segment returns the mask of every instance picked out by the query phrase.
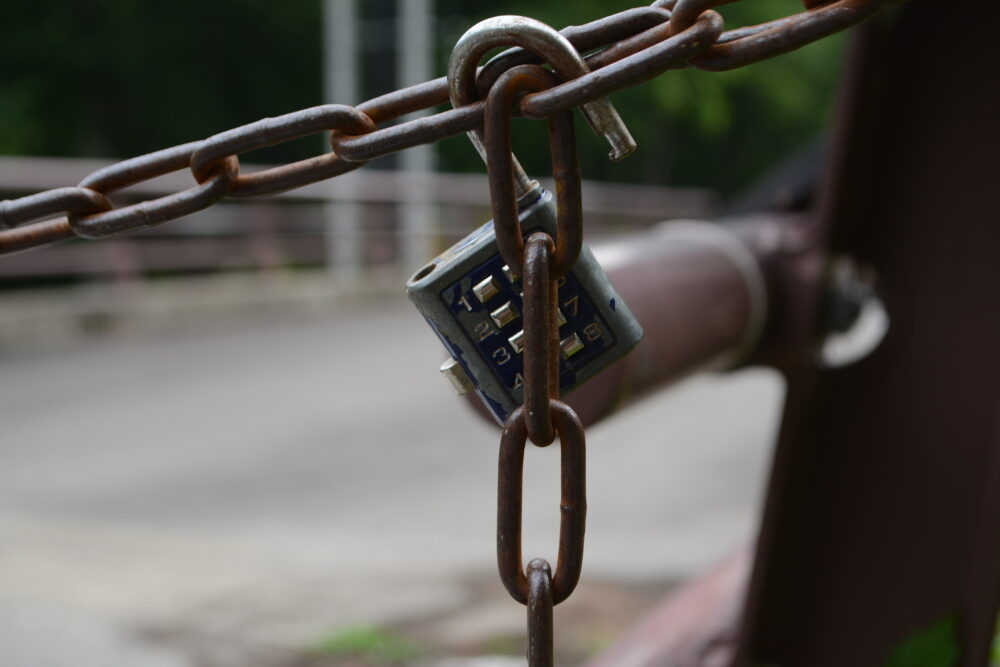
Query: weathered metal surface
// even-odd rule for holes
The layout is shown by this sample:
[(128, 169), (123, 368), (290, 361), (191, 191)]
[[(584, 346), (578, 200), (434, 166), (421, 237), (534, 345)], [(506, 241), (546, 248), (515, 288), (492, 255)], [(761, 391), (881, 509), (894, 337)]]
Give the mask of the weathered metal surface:
[[(516, 275), (522, 273), (524, 242), (517, 210), (516, 176), (511, 148), (510, 120), (516, 97), (524, 92), (544, 90), (559, 82), (553, 75), (534, 65), (521, 65), (510, 70), (500, 77), (490, 92), (487, 102), (487, 113), (484, 120), (484, 154), (487, 161), (493, 219), (496, 232), (498, 249)], [(555, 252), (552, 268), (553, 279), (566, 275), (579, 256), (583, 242), (581, 174), (577, 157), (575, 133), (571, 113), (562, 112), (548, 118), (549, 140), (557, 205), (557, 227)]]
[(86, 187), (66, 187), (23, 197), (15, 201), (6, 200), (0, 203), (0, 229), (8, 229), (23, 221), (39, 219), (59, 212), (89, 212), (97, 210), (107, 210), (113, 207), (110, 201), (102, 194)]
[[(1000, 286), (1000, 226), (996, 225), (1000, 199), (991, 183), (995, 153), (1000, 147), (1000, 89), (985, 84), (998, 69), (1000, 57), (986, 45), (996, 19), (968, 12), (945, 26), (932, 6), (912, 2), (882, 22), (868, 26), (854, 45), (820, 216), (802, 226), (798, 248), (771, 264), (771, 285), (780, 289), (757, 360), (782, 368), (788, 378), (789, 394), (745, 608), (733, 634), (733, 609), (745, 596), (738, 586), (728, 587), (710, 604), (714, 576), (699, 579), (594, 664), (640, 666), (791, 665), (829, 666), (886, 664), (896, 647), (942, 620), (951, 619), (958, 631), (941, 639), (961, 667), (986, 666), (1000, 599), (1000, 352), (1000, 311), (990, 298)], [(828, 244), (832, 253), (849, 255), (873, 268), (891, 322), (888, 336), (871, 356), (843, 369), (823, 369), (815, 364), (824, 251)], [(950, 56), (946, 62), (919, 46), (929, 39)], [(644, 302), (630, 294), (637, 312)], [(617, 279), (625, 295), (629, 284)]]
[[(585, 53), (630, 37), (653, 27), (669, 21), (670, 12), (656, 7), (636, 7), (592, 22), (581, 26), (571, 26), (559, 31), (573, 46), (578, 52)], [(476, 82), (480, 97), (485, 98), (493, 84), (503, 72), (517, 65), (542, 63), (543, 59), (534, 53), (519, 47), (515, 47), (493, 57), (480, 70)], [(585, 58), (585, 62), (590, 69), (596, 69), (594, 59), (600, 54), (594, 54)], [(603, 63), (609, 62), (606, 58)]]
[[(475, 384), (477, 394), (500, 424), (524, 399), (523, 350), (516, 337), (519, 332), (523, 336), (525, 300), (522, 277), (514, 274), (497, 251), (493, 224), (487, 223), (430, 261), (406, 282), (407, 295), (439, 337), (450, 355), (457, 360)], [(627, 305), (611, 285), (587, 246), (582, 246), (578, 262), (557, 288), (566, 322), (561, 325), (564, 336), (576, 335), (586, 342), (586, 350), (567, 358), (557, 354), (560, 365), (560, 392), (567, 392), (595, 375), (631, 350), (643, 334)], [(538, 230), (556, 237), (556, 206), (552, 194), (537, 186), (521, 200), (521, 227), (529, 234)], [(474, 289), (485, 281), (491, 286), (491, 295), (481, 300)], [(514, 315), (494, 319), (494, 311), (502, 307)]]
[(63, 217), (7, 230), (0, 231), (1, 238), (0, 243), (0, 254), (20, 251), (76, 237), (70, 225), (67, 218)]
[[(556, 76), (536, 65), (519, 65), (500, 75), (487, 97), (481, 148), (488, 167), (497, 251), (507, 263), (506, 272), (522, 275), (523, 404), (504, 421), (498, 468), (497, 553), (501, 580), (514, 598), (527, 606), (528, 667), (551, 667), (553, 663), (553, 605), (565, 600), (574, 590), (582, 568), (586, 510), (586, 453), (583, 427), (573, 409), (560, 401), (560, 365), (559, 280), (566, 281), (582, 252), (582, 195), (572, 116), (566, 111), (548, 119), (557, 204), (556, 240), (544, 231), (534, 231), (524, 243), (517, 207), (517, 191), (538, 187), (519, 171), (510, 149), (510, 120), (517, 96), (529, 91), (545, 90), (558, 83)], [(526, 574), (522, 565), (521, 533), (523, 461), (527, 439), (540, 448), (550, 445), (559, 436), (561, 458), (561, 517), (557, 567), (554, 577), (546, 560), (532, 559)], [(507, 30), (534, 35), (523, 44), (538, 46), (540, 41), (551, 43), (553, 37), (580, 62), (580, 57), (564, 38), (539, 22), (510, 21), (503, 17), (488, 23), (490, 31), (502, 36)], [(625, 127), (606, 99), (602, 105), (590, 105), (595, 128)], [(472, 63), (470, 83), (474, 86), (476, 61), (484, 55), (483, 44), (475, 44), (459, 64)], [(463, 73), (453, 71), (454, 57), (449, 66), (449, 83), (454, 85)], [(609, 137), (616, 149), (623, 148), (622, 136), (612, 133)]]
[(238, 177), (239, 165), (237, 156), (228, 156), (218, 163), (206, 177), (204, 181), (190, 188), (152, 200), (87, 215), (72, 213), (68, 215), (69, 225), (77, 236), (93, 239), (111, 235), (132, 229), (160, 224), (207, 208), (223, 197)]
[[(557, 562), (552, 584), (553, 604), (559, 604), (572, 593), (578, 581), (582, 567), (586, 514), (586, 462), (584, 430), (575, 413), (563, 403), (554, 400), (549, 404), (554, 424), (558, 433), (561, 459), (561, 494), (560, 499), (561, 519)], [(497, 546), (498, 568), (505, 587), (513, 598), (523, 604), (527, 604), (529, 587), (523, 564), (521, 549), (522, 499), (524, 451), (527, 441), (526, 422), (522, 406), (509, 417), (501, 439), (499, 459), (497, 529)]]
[(616, 644), (587, 663), (585, 667), (725, 667), (732, 662), (742, 609), (742, 602), (751, 564), (752, 548), (747, 546), (722, 564), (670, 594), (660, 605), (642, 619)]
[(529, 439), (536, 445), (545, 446), (554, 441), (555, 433), (549, 409), (549, 400), (559, 398), (559, 327), (557, 319), (558, 291), (552, 269), (555, 260), (552, 238), (543, 232), (535, 232), (528, 239), (523, 268), (523, 319), (524, 406), (526, 425)]
[(723, 20), (715, 11), (706, 11), (692, 26), (642, 51), (587, 74), (580, 76), (547, 91), (527, 96), (521, 103), (521, 111), (526, 117), (543, 118), (581, 103), (600, 98), (618, 90), (644, 82), (669, 69), (682, 66), (699, 54), (704, 52), (722, 34)]
[[(345, 174), (335, 179), (275, 194), (269, 201), (292, 202), (320, 202), (335, 199), (346, 199), (366, 203), (399, 203), (406, 200), (405, 193), (414, 189), (427, 192), (429, 197), (440, 204), (482, 208), (491, 206), (486, 173), (411, 172), (379, 169)], [(600, 236), (604, 230), (593, 225), (594, 217), (612, 216), (633, 223), (635, 229), (668, 217), (704, 218), (714, 211), (715, 202), (712, 191), (707, 188), (584, 180), (584, 211), (588, 216), (588, 231)], [(111, 166), (109, 160), (16, 156), (0, 156), (0, 192), (13, 195), (37, 191), (78, 179), (82, 175)], [(121, 194), (122, 202), (167, 194), (190, 184), (190, 174), (177, 171), (146, 181), (140, 181)], [(273, 169), (274, 165), (241, 163), (241, 178), (257, 172)], [(467, 220), (459, 227), (444, 225), (445, 233), (461, 236), (469, 232), (470, 224)], [(159, 233), (168, 233), (173, 227), (161, 227)]]
[[(583, 58), (565, 36), (540, 21), (520, 16), (497, 16), (482, 21), (468, 30), (456, 44), (449, 62), (448, 77), (451, 100), (455, 107), (463, 106), (475, 100), (478, 95), (476, 82), (477, 66), (484, 55), (496, 47), (518, 45), (543, 57), (563, 81), (587, 75), (590, 71)], [(636, 144), (610, 101), (602, 96), (580, 104), (582, 112), (595, 133), (606, 138), (611, 147), (610, 158), (615, 161), (621, 160), (635, 150)]]
[(997, 152), (1000, 148), (1000, 87), (995, 85), (1000, 55), (990, 44), (999, 13), (997, 3), (976, 3), (974, 11), (949, 12), (946, 21), (934, 4), (911, 2), (867, 26), (854, 44), (821, 215), (833, 252), (848, 254), (872, 267), (891, 323), (886, 338), (870, 357), (843, 369), (821, 369), (813, 363), (811, 329), (817, 310), (817, 290), (800, 294), (799, 337), (781, 363), (788, 377), (788, 401), (774, 464), (748, 604), (741, 662), (819, 667), (882, 665), (901, 642), (942, 619), (953, 619), (958, 631), (949, 640), (962, 667), (987, 665), (1000, 592), (1000, 315), (996, 294), (1000, 286), (1000, 198), (995, 184)]
[(814, 252), (812, 242), (802, 235), (799, 218), (775, 216), (722, 227), (711, 223), (674, 223), (598, 249), (596, 254), (617, 290), (643, 328), (644, 335), (636, 350), (563, 398), (577, 411), (584, 424), (594, 423), (622, 406), (699, 370), (727, 368), (771, 348), (773, 340), (783, 340), (782, 325), (786, 296), (781, 286), (789, 263)]
[(713, 71), (729, 70), (757, 62), (794, 50), (828, 35), (844, 30), (865, 20), (886, 4), (887, 0), (839, 0), (822, 4), (815, 2), (806, 3), (808, 11), (754, 26), (739, 29), (723, 35), (706, 53), (694, 60), (693, 65), (698, 68)]
[(528, 565), (528, 598), (527, 605), (528, 621), (527, 625), (528, 647), (527, 653), (528, 664), (534, 667), (551, 667), (554, 663), (553, 605), (551, 569), (549, 563), (543, 559), (534, 559)]

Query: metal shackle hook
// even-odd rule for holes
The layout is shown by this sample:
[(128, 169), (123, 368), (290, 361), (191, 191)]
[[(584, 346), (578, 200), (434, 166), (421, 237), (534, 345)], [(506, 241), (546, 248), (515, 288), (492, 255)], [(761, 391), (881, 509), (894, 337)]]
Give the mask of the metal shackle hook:
[[(496, 16), (482, 21), (470, 28), (457, 42), (450, 58), (448, 68), (449, 93), (453, 106), (462, 106), (474, 102), (477, 96), (476, 77), (478, 63), (491, 49), (506, 46), (519, 46), (535, 53), (544, 59), (563, 80), (579, 77), (590, 71), (584, 60), (567, 39), (557, 31), (544, 23), (530, 18), (518, 16)], [(609, 155), (613, 161), (619, 161), (635, 150), (636, 143), (608, 98), (602, 98), (582, 105), (581, 109), (595, 133), (604, 136), (612, 147)], [(472, 140), (483, 155), (481, 141)]]

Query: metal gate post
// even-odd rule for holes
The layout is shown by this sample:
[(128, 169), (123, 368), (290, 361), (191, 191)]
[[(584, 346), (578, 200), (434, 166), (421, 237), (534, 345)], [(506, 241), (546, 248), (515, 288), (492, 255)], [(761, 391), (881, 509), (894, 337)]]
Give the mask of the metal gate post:
[[(842, 369), (817, 369), (808, 340), (800, 340), (799, 354), (784, 365), (790, 388), (748, 595), (738, 664), (826, 667), (884, 666), (895, 647), (940, 623), (944, 643), (954, 641), (959, 666), (986, 666), (1000, 595), (1000, 183), (1000, 52), (994, 46), (999, 4), (987, 1), (951, 4), (906, 2), (858, 29), (849, 66), (820, 219), (834, 253), (850, 254), (874, 268), (891, 325), (880, 347), (864, 361)], [(816, 298), (803, 300), (802, 322), (815, 322)]]

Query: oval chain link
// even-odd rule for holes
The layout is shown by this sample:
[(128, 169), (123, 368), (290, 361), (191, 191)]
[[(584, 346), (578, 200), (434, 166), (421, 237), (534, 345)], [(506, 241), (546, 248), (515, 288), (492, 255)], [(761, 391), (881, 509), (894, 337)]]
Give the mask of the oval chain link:
[[(329, 104), (302, 110), (273, 118), (267, 118), (217, 134), (203, 141), (191, 156), (190, 167), (195, 179), (204, 182), (215, 167), (229, 157), (260, 148), (285, 142), (319, 132), (338, 130), (354, 134), (364, 134), (376, 130), (374, 122), (366, 114), (351, 106), (335, 104)], [(330, 154), (271, 169), (247, 176), (237, 174), (232, 184), (232, 193), (237, 196), (248, 187), (259, 193), (265, 192), (260, 187), (261, 182), (275, 181), (277, 173), (287, 179), (289, 173), (300, 174), (309, 174), (322, 167), (322, 163), (336, 163), (335, 168), (325, 164), (327, 172), (345, 173), (361, 166), (340, 160), (335, 153)]]
[[(505, 72), (490, 90), (484, 121), (484, 137), (493, 219), (500, 253), (515, 274), (523, 275), (524, 243), (518, 212), (513, 157), (511, 151), (510, 122), (515, 101), (524, 92), (545, 90), (559, 82), (555, 75), (535, 65), (519, 65)], [(576, 261), (582, 246), (582, 204), (581, 179), (576, 150), (575, 130), (570, 112), (565, 111), (547, 117), (557, 204), (557, 234), (555, 252), (551, 269), (553, 279), (564, 276)]]
[(156, 225), (205, 209), (226, 195), (238, 175), (239, 169), (238, 159), (234, 156), (229, 156), (215, 165), (204, 181), (186, 190), (150, 200), (85, 216), (72, 213), (68, 216), (69, 226), (77, 236), (84, 238), (98, 238), (137, 228)]
[[(561, 515), (557, 563), (551, 586), (553, 604), (559, 604), (573, 592), (581, 574), (586, 517), (586, 462), (585, 439), (583, 427), (575, 412), (567, 404), (551, 399), (549, 406), (554, 426), (559, 438), (561, 463)], [(508, 417), (502, 433), (499, 456), (497, 530), (497, 553), (500, 578), (510, 595), (521, 604), (527, 604), (529, 589), (528, 579), (523, 567), (521, 530), (522, 518), (523, 462), (528, 437), (524, 406), (518, 408)]]

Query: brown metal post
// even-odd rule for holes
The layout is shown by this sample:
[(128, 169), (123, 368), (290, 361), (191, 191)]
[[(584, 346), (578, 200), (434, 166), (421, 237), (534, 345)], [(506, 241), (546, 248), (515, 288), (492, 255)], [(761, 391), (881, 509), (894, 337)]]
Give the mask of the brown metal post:
[[(814, 366), (811, 341), (805, 337), (783, 363), (788, 379), (788, 396), (749, 593), (740, 664), (828, 667), (884, 665), (898, 648), (936, 627), (943, 628), (935, 640), (947, 664), (982, 667), (987, 663), (1000, 594), (1000, 195), (996, 182), (1000, 135), (1000, 52), (994, 47), (999, 5), (992, 2), (967, 3), (961, 8), (911, 1), (865, 26), (855, 40), (821, 217), (834, 252), (849, 254), (875, 269), (891, 325), (885, 340), (870, 357), (844, 369), (820, 369)], [(801, 300), (800, 322), (815, 322), (816, 293)]]
[(596, 254), (615, 286), (644, 329), (643, 339), (632, 353), (565, 398), (587, 425), (599, 420), (624, 403), (636, 399), (696, 371), (730, 366), (748, 354), (760, 340), (770, 303), (765, 270), (781, 244), (788, 225), (778, 220), (763, 220), (734, 232), (709, 223), (670, 223), (658, 229), (596, 250)]

